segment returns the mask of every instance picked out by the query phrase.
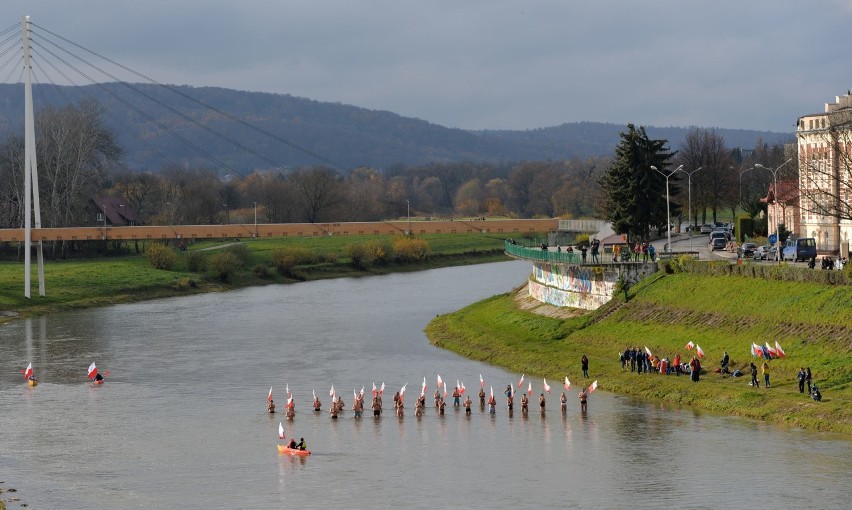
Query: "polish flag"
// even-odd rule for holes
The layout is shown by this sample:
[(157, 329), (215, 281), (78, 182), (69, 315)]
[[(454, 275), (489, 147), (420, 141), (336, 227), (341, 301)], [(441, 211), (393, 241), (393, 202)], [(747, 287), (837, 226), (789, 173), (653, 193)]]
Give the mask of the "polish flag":
[(358, 396), (357, 392), (357, 388), (354, 388), (353, 386), (353, 400), (357, 400)]
[(520, 388), (521, 387), (524, 380), (525, 374), (522, 374), (522, 375), (518, 383), (518, 388)]
[(485, 382), (481, 374), (480, 373), (479, 377), (481, 388), (485, 389), (484, 388), (484, 384)]
[(703, 358), (704, 356), (705, 355), (703, 350), (696, 344), (695, 349), (696, 347), (696, 353), (698, 358)]
[(372, 384), (372, 388), (371, 393), (373, 397), (377, 396), (378, 392), (377, 388), (374, 382)]
[(446, 397), (447, 397), (447, 387), (446, 383), (443, 387), (443, 396)]
[(400, 391), (400, 401), (404, 396), (406, 390), (407, 384), (408, 383), (404, 384)]
[(647, 346), (645, 346), (645, 350), (648, 356), (653, 356), (651, 351), (650, 350)]
[(29, 377), (33, 375), (32, 363), (30, 362), (27, 367), (26, 369), (22, 370), (23, 374), (24, 374), (24, 378), (28, 379)]
[(439, 389), (442, 385), (443, 383), (443, 381), (441, 377), (439, 373), (437, 376), (437, 386)]
[(292, 395), (289, 389), (289, 385), (287, 384), (285, 387), (286, 395), (287, 393), (288, 398), (292, 398)]
[(596, 379), (591, 385), (589, 388), (589, 392), (590, 394), (594, 392), (598, 385), (597, 380)]
[(383, 381), (379, 390), (379, 395), (382, 395), (385, 388), (385, 384)]
[(776, 349), (772, 347), (766, 342), (765, 347), (766, 345), (766, 349), (771, 357), (772, 358), (778, 358), (779, 356)]
[(550, 394), (551, 387), (547, 384), (546, 379), (543, 379), (543, 387), (546, 393)]
[(494, 395), (493, 390), (493, 386), (491, 386), (490, 389), (490, 396), (492, 399)]
[(92, 362), (88, 369), (88, 376), (90, 379), (94, 379), (98, 373), (98, 370), (96, 366), (95, 362)]
[(286, 406), (288, 408), (293, 408), (294, 406), (294, 404), (292, 396), (288, 396), (288, 398)]
[(427, 388), (426, 382), (426, 378), (424, 376), (423, 380), (420, 397), (424, 396)]
[(686, 349), (688, 350), (692, 350), (694, 346), (694, 343), (691, 341), (689, 341), (685, 346)]
[(331, 396), (329, 397), (334, 397), (335, 393), (335, 391), (332, 383), (329, 394)]
[(285, 437), (283, 426), (281, 422), (279, 422), (279, 439), (283, 440)]
[(532, 381), (528, 382), (528, 395), (530, 395), (531, 397), (532, 391), (531, 382)]
[(463, 383), (461, 383), (460, 390), (460, 394), (464, 394), (466, 389)]
[(363, 397), (365, 392), (365, 388), (363, 385), (359, 393), (359, 395), (362, 399)]
[(782, 349), (779, 343), (776, 340), (775, 345), (778, 356), (779, 356), (782, 358), (786, 357), (786, 355), (784, 351)]
[(752, 343), (751, 351), (753, 356), (763, 356), (763, 350), (761, 347), (754, 343)]
[(570, 384), (571, 384), (567, 376), (565, 378), (564, 388), (565, 386), (566, 391), (570, 391)]
[(316, 396), (315, 390), (312, 389), (312, 393), (314, 401), (316, 401), (317, 397)]
[(267, 398), (268, 401), (272, 401), (272, 387), (270, 387)]

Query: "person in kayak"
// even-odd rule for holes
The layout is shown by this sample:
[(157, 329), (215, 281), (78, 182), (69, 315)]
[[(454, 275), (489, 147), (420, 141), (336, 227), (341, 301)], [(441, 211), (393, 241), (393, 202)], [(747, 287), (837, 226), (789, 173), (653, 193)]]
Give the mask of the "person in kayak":
[(102, 383), (104, 380), (103, 374), (99, 373), (95, 375), (94, 381), (97, 383)]
[(268, 402), (268, 404), (267, 409), (269, 413), (275, 413), (275, 406), (274, 401), (270, 399)]
[(305, 441), (304, 438), (300, 438), (300, 442), (298, 445), (298, 449), (302, 451), (303, 451), (307, 450), (307, 446)]
[(298, 446), (294, 438), (291, 438), (291, 440), (287, 447), (290, 449), (298, 449)]

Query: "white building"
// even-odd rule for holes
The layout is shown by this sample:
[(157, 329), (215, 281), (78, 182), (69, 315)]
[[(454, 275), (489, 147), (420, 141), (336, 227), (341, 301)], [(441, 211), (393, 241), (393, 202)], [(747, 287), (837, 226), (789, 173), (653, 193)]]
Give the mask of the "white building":
[(818, 251), (848, 256), (849, 246), (852, 236), (852, 91), (846, 95), (836, 97), (835, 103), (826, 103), (822, 113), (805, 115), (798, 119), (797, 129), (801, 222), (798, 234), (802, 237), (812, 237), (816, 239)]

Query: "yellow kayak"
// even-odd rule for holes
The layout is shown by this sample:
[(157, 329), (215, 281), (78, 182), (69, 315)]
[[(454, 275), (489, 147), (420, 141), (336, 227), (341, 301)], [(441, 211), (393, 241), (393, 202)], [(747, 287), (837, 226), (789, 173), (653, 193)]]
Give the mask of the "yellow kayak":
[(304, 456), (311, 455), (311, 451), (307, 450), (292, 449), (285, 445), (277, 444), (279, 453), (294, 455), (300, 455)]
[(39, 383), (37, 382), (39, 381), (30, 379), (29, 381), (28, 379), (28, 384), (29, 386), (34, 387)]

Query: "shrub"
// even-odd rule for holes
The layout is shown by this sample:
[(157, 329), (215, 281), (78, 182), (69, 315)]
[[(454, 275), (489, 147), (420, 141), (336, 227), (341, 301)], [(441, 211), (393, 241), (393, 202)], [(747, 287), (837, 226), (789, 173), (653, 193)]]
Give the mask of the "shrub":
[(207, 261), (205, 256), (201, 252), (195, 251), (187, 252), (187, 267), (188, 271), (193, 272), (201, 272), (206, 269)]
[(292, 269), (297, 265), (314, 263), (317, 259), (316, 255), (310, 248), (295, 246), (286, 246), (273, 251), (271, 259), (273, 265), (279, 274), (293, 276)]
[(393, 251), (396, 255), (396, 259), (401, 263), (421, 262), (427, 259), (430, 251), (430, 246), (426, 240), (406, 237), (398, 237), (393, 240), (392, 247)]
[(252, 255), (250, 249), (246, 244), (242, 243), (235, 243), (224, 248), (224, 251), (234, 254), (241, 262), (241, 267), (248, 265), (251, 260)]
[(171, 270), (174, 266), (177, 260), (177, 255), (173, 250), (166, 246), (158, 243), (154, 243), (147, 248), (147, 256), (152, 268), (163, 270)]
[(588, 234), (579, 234), (575, 237), (575, 241), (574, 241), (577, 246), (589, 246), (590, 242), (590, 235)]
[(253, 271), (256, 276), (260, 278), (265, 278), (269, 277), (269, 267), (264, 264), (258, 264), (254, 267)]
[(368, 268), (374, 264), (375, 260), (372, 253), (369, 251), (364, 243), (355, 243), (346, 246), (345, 251), (346, 255), (351, 259), (351, 264), (353, 268), (364, 270)]
[(197, 288), (197, 282), (189, 278), (183, 278), (179, 279), (179, 281), (175, 284), (175, 288), (179, 290), (185, 290)]
[(375, 263), (382, 265), (386, 265), (393, 257), (393, 250), (392, 246), (385, 242), (377, 240), (371, 240), (366, 242), (366, 248), (372, 253)]
[(210, 267), (217, 275), (220, 280), (224, 282), (228, 281), (234, 273), (242, 267), (242, 263), (239, 257), (231, 251), (223, 251), (213, 255), (210, 259)]

